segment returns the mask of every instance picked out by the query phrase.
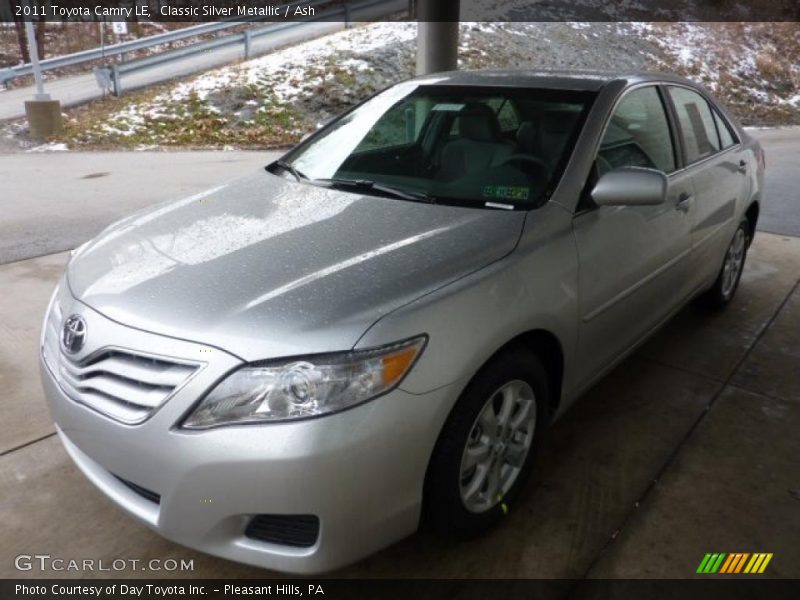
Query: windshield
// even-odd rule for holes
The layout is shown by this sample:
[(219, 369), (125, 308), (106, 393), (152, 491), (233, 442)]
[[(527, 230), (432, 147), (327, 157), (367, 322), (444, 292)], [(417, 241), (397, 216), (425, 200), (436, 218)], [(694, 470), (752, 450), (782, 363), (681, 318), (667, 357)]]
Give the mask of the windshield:
[(541, 205), (549, 196), (563, 171), (594, 95), (583, 92), (521, 88), (429, 85), (407, 81), (378, 94), (319, 132), (289, 153), (278, 165), (291, 176), (303, 181), (405, 199), (425, 199), (432, 202), (480, 207), (528, 210)]

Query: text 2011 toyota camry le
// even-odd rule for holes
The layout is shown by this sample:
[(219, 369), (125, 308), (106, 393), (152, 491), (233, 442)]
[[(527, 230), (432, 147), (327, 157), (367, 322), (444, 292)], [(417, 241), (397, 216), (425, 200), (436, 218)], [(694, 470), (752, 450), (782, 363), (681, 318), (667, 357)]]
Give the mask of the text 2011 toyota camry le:
[(532, 72), (463, 72), (417, 78), (380, 92), (320, 130), (264, 170), (206, 193), (159, 206), (118, 222), (75, 252), (50, 302), (41, 340), (42, 379), (62, 443), (84, 474), (122, 508), (171, 540), (229, 559), (290, 572), (314, 573), (342, 566), (408, 535), (422, 523), (459, 536), (472, 536), (493, 524), (515, 501), (545, 426), (688, 301), (698, 296), (720, 308), (734, 297), (762, 201), (764, 157), (760, 148), (702, 88), (675, 76)]

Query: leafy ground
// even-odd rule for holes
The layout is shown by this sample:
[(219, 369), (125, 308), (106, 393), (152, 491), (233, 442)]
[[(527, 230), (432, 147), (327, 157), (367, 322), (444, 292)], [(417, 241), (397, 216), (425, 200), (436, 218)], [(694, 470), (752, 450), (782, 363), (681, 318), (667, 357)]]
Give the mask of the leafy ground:
[[(79, 149), (140, 149), (154, 147), (259, 148), (288, 146), (329, 117), (335, 115), (376, 90), (413, 75), (417, 25), (409, 23), (378, 23), (348, 30), (252, 60), (115, 99), (97, 101), (68, 112), (65, 133), (47, 147)], [(460, 38), (460, 68), (578, 68), (628, 70), (650, 69), (677, 72), (704, 83), (747, 125), (800, 124), (800, 25), (793, 23), (760, 24), (546, 23), (463, 23)], [(25, 124), (18, 121), (5, 127), (6, 140), (27, 146)]]

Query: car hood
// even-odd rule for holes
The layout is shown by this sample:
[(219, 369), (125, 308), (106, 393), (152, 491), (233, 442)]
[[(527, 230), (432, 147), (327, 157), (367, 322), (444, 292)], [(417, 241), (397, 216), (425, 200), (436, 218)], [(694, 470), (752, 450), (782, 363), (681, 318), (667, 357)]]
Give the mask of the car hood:
[(68, 280), (73, 296), (107, 317), (132, 327), (215, 346), (249, 360), (350, 349), (375, 321), (391, 310), (503, 257), (515, 247), (523, 225), (525, 213), (433, 205), (357, 194), (297, 183), (263, 172), (191, 197), (152, 208), (117, 222), (76, 253), (68, 268)]

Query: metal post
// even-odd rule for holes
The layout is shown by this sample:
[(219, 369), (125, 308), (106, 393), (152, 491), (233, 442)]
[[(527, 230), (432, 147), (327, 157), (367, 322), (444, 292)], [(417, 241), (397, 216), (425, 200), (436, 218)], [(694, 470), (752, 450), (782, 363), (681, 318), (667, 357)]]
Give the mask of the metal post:
[(460, 0), (418, 0), (416, 9), (418, 24), (417, 55), (416, 72), (420, 75), (457, 69)]
[(117, 97), (121, 96), (122, 90), (122, 83), (121, 81), (119, 67), (117, 63), (113, 63), (111, 67), (111, 73), (113, 88), (112, 86), (112, 91), (113, 95)]
[(45, 93), (43, 84), (42, 73), (39, 61), (38, 50), (33, 23), (29, 20), (25, 20), (25, 24), (29, 53), (37, 92), (34, 97), (35, 100), (43, 101), (50, 100), (50, 96)]

